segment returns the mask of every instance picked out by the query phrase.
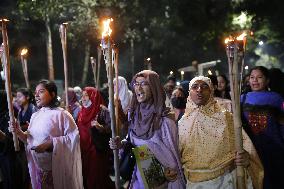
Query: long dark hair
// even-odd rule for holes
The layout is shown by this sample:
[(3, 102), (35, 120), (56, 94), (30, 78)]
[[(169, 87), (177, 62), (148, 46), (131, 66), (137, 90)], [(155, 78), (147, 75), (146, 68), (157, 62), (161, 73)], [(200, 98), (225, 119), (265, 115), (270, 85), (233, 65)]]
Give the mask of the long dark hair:
[(182, 86), (176, 86), (174, 90), (178, 90), (183, 93), (184, 97), (187, 98), (186, 94)]
[(39, 85), (41, 84), (49, 93), (52, 97), (52, 93), (54, 93), (54, 97), (53, 95), (52, 99), (48, 105), (48, 107), (53, 108), (55, 108), (59, 106), (60, 104), (57, 97), (57, 88), (56, 84), (52, 81), (46, 80), (42, 80), (37, 84)]
[(22, 93), (27, 99), (28, 97), (29, 105), (30, 103), (35, 104), (35, 98), (31, 90), (27, 88), (20, 88), (16, 91)]
[(225, 93), (224, 98), (227, 99), (231, 99), (230, 92), (230, 84), (228, 78), (227, 79), (226, 75), (222, 74), (217, 77), (222, 77), (224, 80), (226, 84), (225, 85)]
[(208, 79), (209, 77), (214, 87), (214, 97), (221, 97), (221, 93), (220, 92), (216, 87), (218, 86), (218, 82), (217, 77), (216, 75), (207, 75)]
[[(266, 79), (266, 80), (270, 80), (270, 75), (269, 71), (266, 67), (262, 66), (256, 66), (252, 68), (249, 73), (249, 77), (251, 75), (252, 71), (257, 70), (258, 70), (263, 74)], [(266, 90), (268, 90), (269, 86), (269, 82), (267, 86), (266, 85)]]
[(262, 66), (256, 66), (252, 68), (251, 69), (249, 73), (250, 76), (253, 70), (257, 70), (261, 71), (263, 75), (264, 75), (267, 80), (270, 79), (270, 75), (269, 71), (266, 67)]

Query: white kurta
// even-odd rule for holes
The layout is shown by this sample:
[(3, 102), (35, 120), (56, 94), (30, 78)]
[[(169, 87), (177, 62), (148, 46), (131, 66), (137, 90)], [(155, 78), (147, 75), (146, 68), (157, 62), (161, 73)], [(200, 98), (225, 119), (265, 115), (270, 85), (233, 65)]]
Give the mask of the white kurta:
[[(28, 131), (28, 136), (26, 149), (29, 169), (33, 189), (38, 189), (41, 183), (38, 183), (36, 170), (49, 171), (51, 170), (53, 179), (54, 189), (83, 189), (82, 168), (79, 133), (74, 120), (69, 113), (61, 108), (56, 108), (52, 109), (44, 107), (32, 115)], [(37, 146), (48, 139), (52, 139), (53, 143), (53, 152), (38, 153), (30, 149), (34, 146)]]
[[(235, 169), (231, 172), (224, 172), (226, 173), (214, 179), (207, 181), (200, 182), (194, 183), (187, 180), (187, 182), (186, 189), (227, 189), (236, 189), (237, 183), (237, 176), (236, 169)], [(246, 188), (247, 189), (253, 189), (253, 187), (252, 182), (250, 177), (248, 177)]]

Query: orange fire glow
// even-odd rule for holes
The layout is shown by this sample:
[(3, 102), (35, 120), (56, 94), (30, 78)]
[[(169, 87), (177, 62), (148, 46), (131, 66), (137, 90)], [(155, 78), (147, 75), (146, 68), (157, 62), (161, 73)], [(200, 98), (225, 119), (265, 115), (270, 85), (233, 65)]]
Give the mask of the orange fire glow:
[(110, 24), (113, 20), (114, 19), (110, 18), (103, 21), (103, 27), (102, 38), (107, 37), (105, 36), (110, 36), (112, 32), (112, 29), (110, 28)]
[(242, 34), (236, 37), (230, 36), (226, 38), (224, 42), (226, 43), (224, 44), (230, 43), (228, 42), (236, 41), (234, 40), (240, 41), (244, 40), (247, 35), (244, 31)]
[(226, 45), (228, 43), (235, 40), (230, 36), (231, 37), (226, 38), (224, 42), (225, 42)]
[(4, 21), (2, 22), (8, 22), (9, 20), (5, 18), (1, 19), (0, 18), (0, 22)]

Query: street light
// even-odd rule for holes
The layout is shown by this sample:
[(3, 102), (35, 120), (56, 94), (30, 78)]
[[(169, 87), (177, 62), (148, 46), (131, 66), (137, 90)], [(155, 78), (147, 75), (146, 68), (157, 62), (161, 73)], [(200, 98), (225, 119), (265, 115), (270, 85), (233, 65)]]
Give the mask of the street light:
[(259, 41), (258, 45), (259, 44), (261, 46), (265, 43), (263, 41)]
[(20, 56), (21, 54), (21, 60), (23, 71), (26, 84), (26, 86), (29, 90), (30, 86), (28, 76), (27, 60), (27, 56), (28, 50), (27, 48), (23, 48), (21, 51)]
[(248, 65), (244, 67), (245, 71), (245, 74), (248, 74), (249, 66)]
[(170, 71), (170, 75), (173, 75), (173, 71)]
[(179, 72), (181, 73), (181, 81), (185, 80), (184, 79), (184, 71)]
[(147, 69), (149, 70), (152, 70), (151, 58), (149, 57), (147, 58), (146, 59), (147, 63), (146, 61), (147, 65)]
[(210, 70), (208, 70), (208, 74), (211, 75), (212, 75), (212, 71)]

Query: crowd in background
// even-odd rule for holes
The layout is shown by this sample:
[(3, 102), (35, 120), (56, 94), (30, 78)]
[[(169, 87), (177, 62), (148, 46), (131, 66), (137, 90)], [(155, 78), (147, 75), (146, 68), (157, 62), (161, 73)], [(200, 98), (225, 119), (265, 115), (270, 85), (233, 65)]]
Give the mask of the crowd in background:
[[(112, 149), (120, 149), (121, 164), (124, 160), (123, 152), (131, 153), (131, 148), (144, 145), (151, 151), (164, 168), (164, 173), (166, 180), (165, 188), (235, 188), (236, 182), (236, 165), (243, 165), (248, 171), (246, 184), (248, 188), (263, 188), (268, 189), (283, 188), (282, 173), (284, 169), (284, 73), (277, 69), (268, 69), (259, 65), (251, 69), (242, 82), (241, 107), (244, 147), (245, 151), (236, 153), (235, 147), (230, 84), (226, 75), (197, 76), (190, 81), (181, 81), (178, 86), (176, 79), (172, 74), (168, 77), (166, 83), (162, 86), (158, 73), (148, 70), (137, 73), (129, 84), (124, 77), (118, 77), (118, 103), (117, 103), (119, 122), (117, 138), (111, 138), (111, 124), (108, 97), (105, 93), (91, 86), (68, 88), (67, 100), (64, 94), (58, 99), (57, 88), (53, 81), (41, 80), (36, 87), (34, 93), (25, 88), (16, 89), (13, 101), (16, 120), (15, 124), (9, 126), (9, 119), (8, 108), (5, 90), (0, 90), (0, 188), (9, 189), (71, 188), (80, 189), (114, 188)], [(127, 187), (136, 189), (144, 188), (143, 180), (137, 166), (128, 159), (126, 165), (129, 169), (122, 173), (122, 183)], [(20, 140), (20, 151), (15, 153), (11, 132), (15, 132)], [(66, 99), (70, 106), (65, 109)]]

